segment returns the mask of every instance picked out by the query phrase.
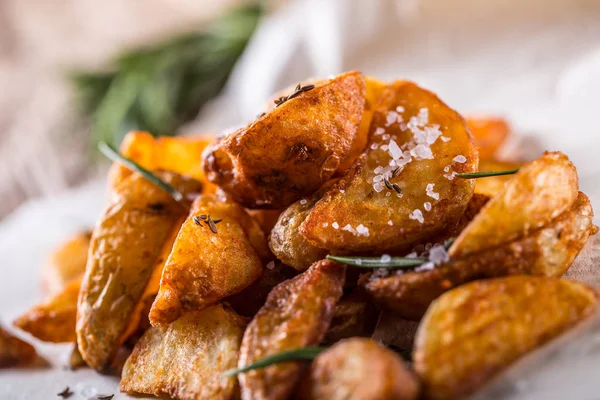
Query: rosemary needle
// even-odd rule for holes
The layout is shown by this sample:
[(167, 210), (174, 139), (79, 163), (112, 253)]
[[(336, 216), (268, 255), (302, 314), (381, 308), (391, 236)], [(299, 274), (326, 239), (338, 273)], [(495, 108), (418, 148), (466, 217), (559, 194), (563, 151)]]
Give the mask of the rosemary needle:
[(517, 173), (519, 170), (519, 168), (515, 168), (515, 169), (500, 171), (477, 172), (469, 173), (464, 173), (458, 174), (455, 176), (465, 179), (474, 179), (487, 177), (507, 175), (511, 175)]
[(252, 370), (263, 368), (275, 364), (288, 361), (309, 360), (313, 360), (318, 354), (327, 349), (327, 347), (315, 346), (317, 347), (311, 347), (299, 348), (281, 352), (265, 357), (245, 366), (228, 370), (222, 373), (222, 377), (231, 377)]
[(114, 162), (118, 162), (122, 164), (132, 171), (140, 173), (144, 178), (153, 183), (168, 193), (179, 203), (183, 199), (183, 195), (173, 187), (162, 180), (154, 174), (132, 160), (122, 155), (115, 149), (105, 142), (101, 141), (98, 145), (99, 151)]
[(419, 266), (427, 262), (428, 260), (424, 258), (390, 257), (389, 259), (382, 259), (382, 257), (337, 256), (327, 255), (327, 259), (329, 259), (337, 262), (343, 264), (361, 268), (405, 268)]

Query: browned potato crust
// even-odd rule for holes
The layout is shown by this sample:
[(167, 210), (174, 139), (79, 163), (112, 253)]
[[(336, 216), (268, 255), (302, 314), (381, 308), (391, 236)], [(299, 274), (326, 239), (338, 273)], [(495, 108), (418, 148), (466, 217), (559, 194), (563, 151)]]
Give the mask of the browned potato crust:
[(59, 293), (69, 282), (75, 279), (80, 279), (85, 271), (91, 238), (91, 231), (82, 231), (72, 236), (53, 251), (44, 267), (42, 279), (44, 288), (51, 294)]
[(355, 71), (340, 75), (284, 103), (245, 127), (217, 141), (205, 155), (205, 169), (208, 179), (220, 186), (238, 202), (249, 208), (283, 208), (304, 196), (310, 195), (334, 174), (354, 144), (365, 106), (365, 80), (360, 72)]
[[(150, 320), (153, 326), (163, 326), (177, 319), (186, 311), (199, 310), (218, 301), (241, 291), (250, 285), (261, 276), (263, 265), (261, 257), (268, 258), (269, 252), (265, 238), (261, 229), (242, 207), (232, 201), (223, 201), (212, 195), (202, 195), (194, 202), (189, 215), (180, 230), (162, 275), (159, 291), (150, 313)], [(203, 215), (209, 216), (214, 220), (221, 220), (216, 226), (218, 234), (210, 229), (208, 222), (199, 218)]]
[[(264, 357), (287, 350), (318, 345), (324, 337), (333, 316), (335, 306), (342, 295), (345, 271), (345, 267), (332, 261), (323, 260), (316, 263), (308, 270), (294, 278), (280, 284), (271, 291), (264, 306), (258, 312), (245, 331), (240, 352), (238, 366), (242, 367)], [(287, 362), (252, 371), (239, 375), (243, 400), (268, 400), (287, 399), (300, 377), (304, 366), (302, 362)]]
[(29, 333), (40, 340), (45, 341), (58, 343), (63, 342), (72, 342), (76, 341), (75, 327), (76, 323), (77, 307), (78, 296), (81, 284), (81, 280), (77, 279), (68, 284), (61, 292), (56, 294), (44, 302), (32, 308), (15, 320), (13, 325)]
[(30, 365), (35, 362), (38, 358), (36, 351), (33, 346), (12, 335), (1, 327), (0, 328), (0, 368), (5, 368), (17, 366), (23, 366)]
[(267, 237), (275, 225), (279, 217), (284, 210), (278, 210), (258, 209), (250, 210), (252, 209), (247, 209), (248, 214), (254, 218)]
[[(432, 93), (419, 87), (412, 82), (397, 81), (386, 88), (374, 113), (367, 152), (358, 160), (344, 178), (319, 200), (300, 227), (301, 234), (313, 245), (335, 252), (373, 252), (400, 251), (441, 232), (449, 225), (456, 222), (464, 211), (473, 193), (474, 181), (454, 178), (453, 173), (477, 171), (478, 157), (465, 122), (460, 115), (448, 107)], [(422, 108), (428, 110), (427, 122), (418, 124), (417, 116)], [(392, 172), (401, 162), (411, 160), (392, 177)], [(382, 167), (389, 178), (389, 186), (384, 185)], [(443, 137), (437, 135), (435, 125), (439, 125), (439, 131)], [(425, 144), (433, 140), (435, 135), (435, 142), (429, 146)], [(407, 123), (411, 125), (411, 129), (405, 127)], [(392, 189), (391, 185), (397, 185), (397, 189)]]
[(578, 177), (575, 167), (564, 154), (557, 152), (547, 152), (538, 159), (523, 165), (520, 169), (486, 205), (455, 241), (449, 252), (452, 257), (461, 257), (478, 251), (509, 242), (525, 235), (532, 231), (541, 227), (570, 207), (576, 199), (578, 194)]
[(418, 330), (413, 358), (415, 369), (423, 383), (426, 399), (456, 399), (466, 397), (513, 362), (528, 352), (557, 336), (593, 314), (598, 302), (598, 293), (583, 284), (568, 280), (542, 277), (515, 276), (506, 278), (478, 281), (457, 288), (445, 294), (434, 302), (423, 319)]
[(574, 205), (549, 224), (523, 238), (505, 245), (475, 253), (460, 259), (454, 260), (430, 270), (417, 272), (413, 271), (372, 280), (366, 283), (366, 289), (380, 306), (394, 311), (406, 318), (418, 320), (425, 312), (432, 301), (447, 290), (473, 280), (523, 274), (539, 275), (558, 277), (565, 273), (594, 230), (592, 207), (586, 195), (581, 192)]
[(230, 309), (222, 305), (218, 304), (197, 312), (188, 313), (166, 327), (166, 332), (156, 327), (150, 328), (139, 341), (124, 366), (120, 385), (121, 391), (129, 393), (141, 393), (159, 396), (167, 395), (180, 400), (228, 400), (233, 398), (237, 385), (235, 377), (225, 378), (221, 376), (223, 372), (236, 366), (240, 344), (245, 326), (245, 320)]
[(372, 334), (378, 319), (379, 313), (370, 298), (362, 287), (356, 287), (347, 294), (342, 297), (335, 307), (334, 314), (329, 328), (323, 341), (323, 344), (332, 344), (342, 339), (358, 336), (368, 337)]
[[(98, 370), (102, 370), (109, 365), (114, 354), (123, 340), (122, 336), (129, 324), (131, 316), (147, 285), (163, 244), (168, 238), (177, 221), (187, 212), (186, 207), (176, 201), (166, 192), (137, 174), (132, 174), (113, 190), (109, 206), (95, 228), (92, 236), (89, 257), (79, 296), (76, 328), (78, 345), (82, 356), (89, 366)], [(163, 172), (159, 176), (186, 195), (197, 193), (201, 190), (201, 183), (172, 173)]]
[(504, 119), (496, 117), (467, 117), (467, 122), (473, 134), (479, 153), (480, 159), (492, 159), (498, 150), (508, 137), (510, 132), (510, 128), (508, 124)]
[[(505, 175), (503, 176), (495, 176), (477, 179), (476, 178), (475, 194), (481, 194), (493, 197), (501, 191), (505, 183), (511, 179), (512, 175)], [(510, 170), (520, 167), (522, 163), (508, 162), (486, 159), (480, 159), (479, 167), (479, 171), (484, 172)]]
[(413, 373), (409, 371), (401, 358), (391, 350), (370, 339), (364, 338), (350, 338), (339, 342), (329, 349), (318, 355), (301, 381), (296, 396), (297, 400), (319, 400), (323, 399), (334, 400), (409, 400), (417, 399), (419, 395), (419, 382)]
[[(202, 164), (202, 154), (207, 145), (215, 138), (210, 135), (181, 136), (173, 137), (155, 137), (148, 132), (132, 131), (125, 136), (120, 146), (120, 153), (136, 162), (145, 168), (152, 170), (162, 170), (174, 172), (188, 176), (202, 183), (204, 193), (212, 193), (217, 187), (207, 181)], [(109, 172), (109, 186), (113, 188), (133, 172), (119, 163), (114, 163)]]
[(263, 271), (262, 276), (251, 285), (245, 289), (238, 293), (225, 299), (234, 310), (240, 315), (247, 317), (253, 317), (264, 304), (270, 292), (274, 287), (283, 282), (294, 277), (298, 273), (294, 269), (281, 263), (277, 260), (267, 264)]

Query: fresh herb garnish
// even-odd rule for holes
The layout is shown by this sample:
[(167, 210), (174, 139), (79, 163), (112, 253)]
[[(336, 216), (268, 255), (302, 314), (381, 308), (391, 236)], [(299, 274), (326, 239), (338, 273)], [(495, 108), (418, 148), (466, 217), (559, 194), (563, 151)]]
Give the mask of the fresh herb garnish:
[(399, 194), (403, 193), (402, 192), (402, 191), (398, 184), (392, 183), (387, 179), (384, 179), (384, 183), (387, 188), (396, 192)]
[(302, 93), (306, 92), (315, 88), (315, 85), (311, 84), (303, 86), (300, 84), (298, 84), (295, 89), (293, 93), (287, 96), (282, 96), (275, 100), (274, 101), (274, 102), (277, 108), (278, 107), (287, 101), (292, 99), (296, 97)]
[(201, 222), (201, 218), (198, 216), (194, 216), (193, 219), (194, 223), (199, 226), (201, 227), (203, 226)]
[(112, 400), (114, 396), (114, 394), (108, 395), (100, 395), (100, 394), (96, 396), (96, 400)]
[(210, 215), (208, 215), (207, 220), (208, 225), (210, 229), (213, 233), (217, 234), (218, 232), (216, 225), (216, 222), (211, 219)]
[(74, 391), (73, 393), (67, 385), (64, 390), (58, 393), (57, 392), (57, 396), (59, 396), (65, 399), (71, 397), (74, 393)]
[(103, 153), (108, 158), (115, 162), (119, 162), (132, 171), (140, 173), (144, 178), (156, 185), (168, 193), (179, 203), (184, 197), (181, 193), (149, 171), (134, 161), (122, 155), (115, 149), (105, 142), (99, 142), (98, 147), (99, 151)]
[(301, 348), (285, 351), (268, 356), (265, 357), (243, 367), (231, 369), (223, 372), (222, 377), (231, 377), (252, 370), (263, 368), (274, 364), (291, 361), (308, 360), (312, 360), (323, 351), (327, 349), (326, 347), (315, 346), (317, 347), (309, 347)]
[(455, 237), (451, 237), (445, 241), (443, 245), (446, 250), (448, 250), (452, 244), (453, 244), (456, 239)]
[(203, 221), (207, 224), (212, 232), (216, 234), (218, 231), (216, 224), (222, 221), (222, 219), (215, 219), (213, 220), (210, 215), (202, 214), (201, 215), (195, 216), (193, 218), (194, 223), (199, 226), (203, 228), (202, 221)]
[(487, 177), (507, 175), (511, 175), (517, 173), (519, 170), (519, 168), (515, 168), (515, 169), (500, 171), (477, 172), (456, 174), (456, 176), (465, 179), (474, 179)]
[(419, 266), (427, 262), (428, 260), (424, 258), (392, 257), (383, 260), (382, 257), (371, 257), (349, 256), (339, 256), (327, 255), (326, 258), (337, 262), (343, 264), (361, 268), (407, 268)]

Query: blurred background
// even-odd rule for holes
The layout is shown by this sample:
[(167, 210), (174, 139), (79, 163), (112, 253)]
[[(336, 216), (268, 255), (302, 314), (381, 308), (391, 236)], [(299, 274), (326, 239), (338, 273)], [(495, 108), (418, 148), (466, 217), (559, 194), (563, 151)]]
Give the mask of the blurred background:
[(264, 2), (233, 0), (103, 0), (0, 0), (0, 211), (0, 220), (29, 198), (52, 197), (74, 186), (102, 181), (108, 163), (95, 152), (95, 144), (102, 139), (117, 145), (127, 130), (138, 129), (164, 135), (221, 132), (253, 119), (274, 91), (314, 76), (324, 77), (354, 68), (385, 80), (408, 78), (435, 92), (452, 107), (464, 113), (506, 116), (515, 132), (506, 154), (515, 158), (535, 156), (545, 149), (561, 149), (578, 165), (582, 185), (596, 204), (599, 196), (597, 155), (600, 145), (596, 115), (600, 103), (595, 96), (600, 90), (600, 0), (273, 0)]

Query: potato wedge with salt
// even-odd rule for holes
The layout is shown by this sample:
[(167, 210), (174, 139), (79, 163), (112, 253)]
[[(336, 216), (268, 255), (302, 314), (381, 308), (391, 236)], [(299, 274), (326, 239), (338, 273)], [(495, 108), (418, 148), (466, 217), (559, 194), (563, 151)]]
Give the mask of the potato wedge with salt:
[(578, 195), (578, 177), (576, 168), (564, 154), (559, 152), (547, 152), (538, 159), (524, 164), (520, 169), (486, 205), (467, 227), (463, 230), (451, 247), (449, 252), (452, 257), (460, 257), (512, 241), (529, 233), (543, 226), (569, 208), (574, 202)]
[(354, 144), (365, 107), (365, 79), (360, 72), (354, 71), (337, 76), (307, 91), (301, 91), (294, 97), (284, 102), (249, 125), (218, 140), (205, 154), (205, 169), (208, 179), (222, 188), (236, 201), (248, 208), (282, 208), (315, 191), (337, 171)]
[(4, 368), (20, 366), (32, 366), (35, 364), (42, 364), (42, 359), (38, 356), (34, 347), (28, 343), (14, 336), (0, 327), (0, 368)]
[(478, 161), (477, 153), (464, 119), (430, 92), (408, 81), (397, 81), (384, 90), (373, 116), (367, 152), (354, 165), (341, 181), (325, 194), (316, 204), (300, 227), (301, 234), (315, 246), (337, 252), (372, 252), (399, 251), (442, 232), (446, 227), (459, 219), (473, 194), (474, 182), (454, 177), (458, 173), (477, 171)]
[[(130, 320), (146, 288), (163, 245), (180, 219), (187, 211), (187, 203), (177, 202), (165, 191), (138, 174), (132, 174), (115, 187), (112, 191), (109, 205), (93, 231), (86, 271), (82, 281), (78, 304), (76, 330), (79, 349), (83, 358), (90, 367), (101, 370), (109, 366), (113, 356), (123, 340), (123, 334), (130, 324)], [(202, 183), (170, 172), (159, 172), (159, 177), (185, 195), (184, 202), (201, 192)]]
[[(238, 367), (242, 367), (268, 356), (287, 350), (318, 345), (324, 337), (333, 317), (335, 305), (342, 296), (345, 274), (345, 267), (330, 260), (323, 260), (316, 263), (303, 273), (276, 286), (269, 295), (265, 304), (255, 316), (245, 331), (240, 352)], [(247, 372), (239, 376), (243, 400), (266, 400), (287, 399), (301, 375), (304, 366), (302, 362), (286, 362)]]
[(478, 281), (457, 288), (443, 295), (429, 308), (418, 329), (413, 356), (415, 370), (423, 382), (425, 398), (438, 400), (465, 398), (522, 356), (575, 326), (592, 315), (598, 306), (598, 292), (580, 283), (562, 279), (539, 277), (515, 276), (506, 278)]
[(414, 400), (418, 399), (420, 387), (418, 380), (396, 353), (377, 342), (366, 338), (349, 338), (341, 341), (317, 356), (299, 385), (297, 391), (296, 400), (318, 400), (322, 399), (335, 400)]
[(236, 379), (222, 377), (223, 372), (236, 366), (240, 344), (246, 323), (244, 319), (227, 307), (219, 304), (197, 312), (190, 312), (167, 326), (164, 332), (158, 327), (150, 328), (138, 342), (124, 366), (120, 385), (121, 391), (129, 393), (140, 393), (161, 396), (167, 395), (177, 399), (188, 400), (204, 399), (228, 400), (233, 399), (237, 386)]
[(224, 298), (240, 292), (249, 286), (262, 275), (263, 263), (268, 261), (270, 253), (262, 230), (240, 205), (230, 201), (223, 201), (213, 195), (203, 195), (195, 200), (189, 215), (180, 230), (162, 275), (159, 290), (150, 313), (150, 320), (153, 326), (163, 326), (179, 318), (184, 312), (202, 309)]
[(407, 271), (381, 278), (373, 278), (366, 283), (365, 287), (379, 305), (409, 319), (419, 320), (434, 299), (450, 289), (473, 280), (523, 274), (559, 277), (565, 273), (587, 241), (588, 237), (596, 231), (593, 222), (593, 212), (590, 201), (585, 194), (581, 193), (573, 206), (547, 225), (520, 239), (498, 247), (484, 250), (446, 263), (431, 269), (419, 271)]
[(499, 117), (485, 117), (469, 116), (465, 119), (473, 134), (475, 144), (477, 147), (481, 159), (489, 159), (493, 158), (500, 148), (506, 141), (511, 131), (510, 127), (506, 121)]
[[(512, 179), (512, 175), (504, 175), (500, 176), (492, 176), (480, 179), (476, 179), (475, 192), (477, 194), (481, 194), (493, 197), (501, 191), (505, 183)], [(520, 167), (523, 163), (510, 162), (506, 162), (488, 159), (480, 159), (479, 168), (479, 172), (501, 171), (515, 169)]]

